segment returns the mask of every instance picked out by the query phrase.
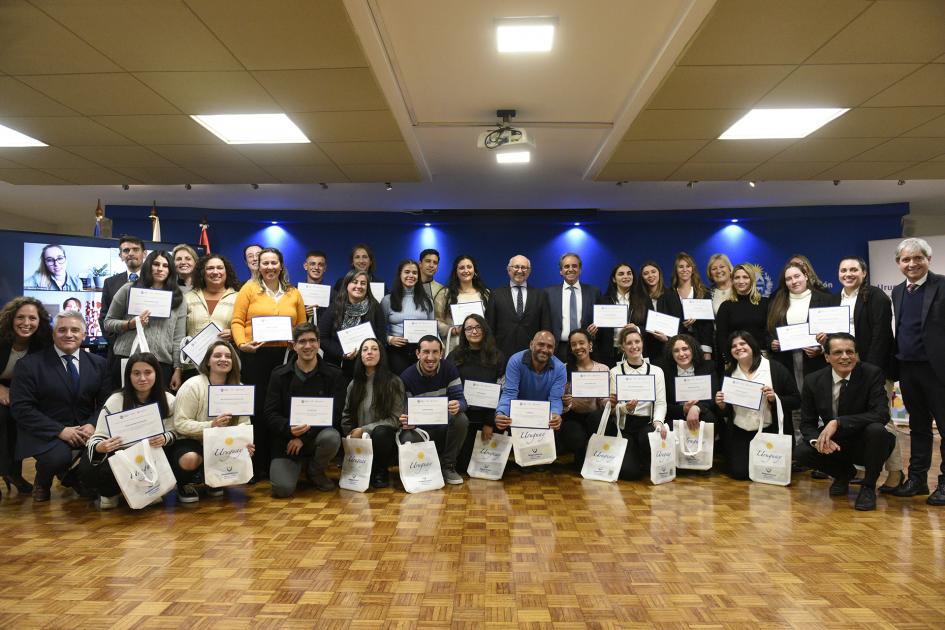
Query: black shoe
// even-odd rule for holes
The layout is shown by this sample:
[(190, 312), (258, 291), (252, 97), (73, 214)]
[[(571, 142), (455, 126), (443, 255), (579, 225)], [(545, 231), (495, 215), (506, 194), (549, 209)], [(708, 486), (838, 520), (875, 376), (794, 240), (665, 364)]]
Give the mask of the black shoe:
[(945, 483), (940, 482), (935, 491), (927, 498), (926, 503), (935, 506), (945, 506)]
[[(859, 511), (871, 511), (876, 509), (876, 493), (875, 488), (866, 485), (862, 485), (855, 501), (854, 508)], [(945, 500), (945, 494), (943, 494), (943, 500)]]
[(378, 470), (372, 477), (371, 482), (371, 486), (375, 488), (386, 488), (390, 486), (390, 482), (389, 473), (387, 470)]
[(865, 479), (857, 477), (856, 478), (852, 478), (849, 483), (851, 484), (849, 485), (862, 485)]
[(846, 496), (849, 491), (849, 479), (840, 479), (838, 478), (833, 480), (829, 488), (829, 496)]
[(8, 491), (10, 490), (11, 484), (18, 490), (19, 494), (25, 495), (32, 493), (33, 485), (21, 476), (17, 475), (10, 475), (2, 477), (5, 483)]
[(829, 475), (818, 470), (813, 470), (811, 473), (811, 477), (814, 479), (823, 480), (829, 478)]
[(892, 495), (898, 497), (911, 497), (919, 495), (928, 495), (929, 493), (927, 482), (910, 477), (900, 486), (891, 492)]
[(880, 494), (894, 494), (898, 489), (903, 487), (906, 480), (905, 476), (901, 476), (898, 484), (894, 486), (881, 485), (878, 490)]

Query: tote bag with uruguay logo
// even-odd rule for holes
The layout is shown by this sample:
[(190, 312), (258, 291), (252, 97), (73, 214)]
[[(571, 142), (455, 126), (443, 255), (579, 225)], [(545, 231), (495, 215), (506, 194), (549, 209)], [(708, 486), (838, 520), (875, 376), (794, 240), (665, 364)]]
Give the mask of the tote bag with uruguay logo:
[(585, 458), (581, 472), (582, 477), (586, 479), (613, 482), (618, 479), (627, 446), (627, 439), (620, 436), (605, 436), (606, 425), (611, 413), (611, 406), (608, 401), (603, 411), (597, 432), (590, 437)]
[(253, 427), (248, 424), (229, 427), (211, 427), (203, 430), (203, 450), (205, 483), (213, 488), (243, 484), (249, 482), (253, 475), (253, 464), (246, 445), (253, 444)]
[(552, 463), (557, 457), (553, 429), (540, 429), (511, 427), (512, 443), (516, 463), (523, 467), (540, 465)]
[(749, 444), (749, 478), (753, 481), (776, 485), (786, 486), (790, 484), (792, 471), (791, 467), (793, 436), (783, 434), (783, 413), (780, 398), (775, 397), (778, 421), (778, 434), (763, 433), (763, 423), (759, 421), (759, 427), (756, 435)]
[(653, 484), (660, 484), (672, 481), (676, 476), (676, 453), (675, 438), (672, 432), (668, 432), (665, 441), (661, 436), (659, 430), (648, 433), (651, 455), (650, 477)]
[(494, 432), (489, 442), (482, 442), (482, 431), (477, 431), (470, 462), (466, 470), (470, 477), (492, 480), (501, 480), (512, 448), (512, 439), (507, 435)]
[(401, 431), (397, 432), (398, 457), (400, 477), (405, 489), (409, 493), (416, 493), (438, 489), (445, 486), (435, 443), (431, 441), (428, 433), (422, 429), (416, 428), (412, 429), (423, 437), (423, 442), (415, 442), (401, 443)]
[(167, 458), (162, 448), (152, 448), (147, 440), (141, 440), (126, 449), (114, 452), (107, 460), (116, 481), (128, 505), (133, 509), (142, 509), (175, 488), (176, 480)]
[(673, 433), (676, 438), (677, 450), (677, 469), (710, 470), (712, 466), (714, 449), (714, 425), (701, 420), (698, 431), (691, 431), (685, 420), (674, 420)]
[(364, 492), (368, 489), (373, 460), (373, 444), (368, 433), (363, 433), (361, 438), (347, 438), (343, 439), (344, 456), (341, 474), (339, 481), (339, 488), (360, 492)]

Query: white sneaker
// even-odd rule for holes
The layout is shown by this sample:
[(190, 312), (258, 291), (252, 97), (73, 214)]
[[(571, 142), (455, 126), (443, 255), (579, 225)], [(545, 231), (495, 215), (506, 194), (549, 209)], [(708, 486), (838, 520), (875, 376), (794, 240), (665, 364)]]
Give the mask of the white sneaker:
[(121, 495), (116, 495), (111, 497), (103, 496), (99, 496), (98, 501), (98, 506), (100, 510), (104, 510), (117, 508), (120, 504), (120, 499)]

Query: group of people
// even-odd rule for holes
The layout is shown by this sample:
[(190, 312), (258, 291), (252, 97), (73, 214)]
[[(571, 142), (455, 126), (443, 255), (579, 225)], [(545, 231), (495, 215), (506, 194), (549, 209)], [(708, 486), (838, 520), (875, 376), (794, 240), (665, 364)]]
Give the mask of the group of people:
[[(110, 342), (107, 359), (79, 350), (86, 328), (83, 315), (66, 309), (51, 320), (39, 300), (18, 296), (0, 310), (0, 473), (22, 493), (31, 492), (35, 501), (49, 501), (53, 479), (97, 498), (102, 509), (118, 504), (118, 489), (105, 460), (122, 446), (121, 436), (110, 435), (106, 415), (157, 402), (166, 430), (149, 442), (165, 450), (178, 483), (178, 500), (189, 503), (220, 492), (202, 487), (202, 438), (204, 429), (252, 422), (255, 480), (269, 479), (274, 497), (292, 496), (303, 472), (315, 489), (329, 491), (337, 486), (327, 473), (345, 437), (371, 436), (374, 453), (371, 486), (388, 487), (398, 442), (423, 440), (407, 412), (410, 397), (446, 397), (449, 422), (426, 427), (437, 446), (445, 482), (460, 485), (477, 443), (513, 425), (510, 408), (514, 400), (548, 401), (557, 453), (572, 453), (577, 471), (604, 413), (608, 434), (628, 438), (620, 479), (641, 479), (649, 468), (649, 432), (669, 432), (675, 419), (694, 430), (703, 422), (714, 424), (720, 462), (734, 479), (749, 478), (749, 444), (759, 431), (795, 435), (794, 463), (833, 478), (829, 494), (846, 495), (860, 465), (865, 469), (854, 507), (874, 510), (877, 491), (901, 498), (929, 494), (933, 418), (945, 430), (945, 318), (945, 280), (928, 270), (932, 249), (923, 239), (904, 239), (895, 258), (906, 280), (889, 297), (868, 283), (867, 263), (855, 256), (841, 259), (837, 268), (842, 292), (830, 295), (805, 256), (786, 261), (771, 298), (760, 295), (754, 268), (717, 253), (708, 260), (705, 283), (691, 255), (678, 253), (668, 282), (656, 262), (614, 265), (604, 291), (581, 281), (582, 258), (571, 251), (559, 257), (561, 283), (543, 289), (528, 284), (532, 263), (523, 255), (512, 256), (507, 267), (509, 283), (487, 288), (471, 255), (457, 256), (445, 284), (436, 282), (440, 254), (431, 248), (399, 264), (389, 291), (378, 301), (370, 284), (379, 281), (371, 248), (361, 243), (352, 249), (350, 269), (329, 289), (327, 306), (308, 305), (291, 283), (280, 250), (251, 244), (243, 253), (252, 278), (241, 285), (232, 263), (219, 253), (199, 257), (189, 245), (147, 253), (139, 238), (122, 236), (118, 251), (128, 270), (105, 281), (101, 325)], [(810, 308), (849, 306), (849, 332), (819, 333), (807, 348), (782, 350), (778, 329), (807, 322)], [(255, 385), (254, 416), (208, 415), (209, 386), (240, 383)], [(910, 417), (911, 454), (907, 477), (903, 472), (899, 435), (889, 418), (889, 392), (897, 379)], [(299, 425), (290, 420), (294, 397), (333, 398), (332, 426)], [(171, 292), (169, 317), (129, 312), (129, 292), (133, 287)], [(727, 403), (721, 383), (726, 376), (761, 385), (763, 402), (758, 409)], [(610, 397), (574, 397), (570, 383), (574, 372), (610, 372)], [(618, 375), (652, 374), (655, 384), (652, 400), (618, 400)], [(285, 316), (291, 320), (291, 341), (256, 341), (252, 333), (255, 318)], [(502, 385), (495, 408), (469, 405), (463, 391), (468, 380)], [(709, 376), (712, 395), (704, 400), (676, 400), (677, 377)], [(211, 322), (221, 331), (195, 366), (180, 349)], [(304, 260), (305, 283), (325, 284), (328, 259), (322, 251), (310, 251)], [(594, 305), (625, 306), (625, 324), (595, 325)], [(405, 328), (410, 320), (431, 320), (436, 331), (411, 342)], [(711, 301), (713, 319), (685, 317), (690, 299)], [(353, 347), (339, 334), (367, 322), (373, 333)], [(945, 506), (945, 467), (927, 503)], [(678, 320), (676, 334), (651, 324), (656, 312)], [(22, 479), (21, 464), (26, 457), (37, 459), (34, 483)], [(884, 467), (888, 472), (884, 486), (876, 487)]]

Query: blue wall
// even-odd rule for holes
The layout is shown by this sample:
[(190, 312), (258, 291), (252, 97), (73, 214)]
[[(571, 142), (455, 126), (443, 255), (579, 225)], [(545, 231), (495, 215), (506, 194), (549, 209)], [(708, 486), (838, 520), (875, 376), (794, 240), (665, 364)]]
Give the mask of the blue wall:
[[(622, 212), (447, 211), (418, 214), (361, 212), (241, 211), (159, 207), (163, 241), (197, 243), (200, 217), (208, 217), (211, 249), (232, 259), (242, 278), (248, 275), (242, 260), (242, 247), (253, 242), (282, 249), (293, 283), (304, 279), (303, 256), (308, 249), (319, 248), (329, 255), (328, 279), (332, 282), (347, 270), (351, 245), (366, 241), (376, 253), (379, 275), (389, 284), (400, 259), (417, 256), (422, 249), (432, 246), (442, 252), (438, 281), (446, 282), (452, 259), (459, 254), (472, 254), (490, 287), (507, 280), (505, 267), (510, 256), (521, 252), (533, 261), (532, 283), (540, 287), (561, 281), (556, 268), (561, 252), (578, 251), (584, 262), (583, 280), (604, 287), (614, 262), (627, 261), (637, 269), (644, 260), (655, 259), (669, 278), (674, 253), (684, 250), (694, 256), (704, 278), (707, 258), (715, 252), (727, 253), (734, 263), (745, 261), (761, 264), (776, 286), (778, 270), (790, 255), (801, 252), (810, 258), (822, 279), (836, 285), (836, 264), (843, 255), (868, 256), (867, 241), (901, 236), (901, 217), (910, 211), (907, 203), (860, 206), (822, 206), (686, 211)], [(108, 206), (106, 214), (114, 220), (114, 234), (129, 233), (150, 238), (149, 207)]]

